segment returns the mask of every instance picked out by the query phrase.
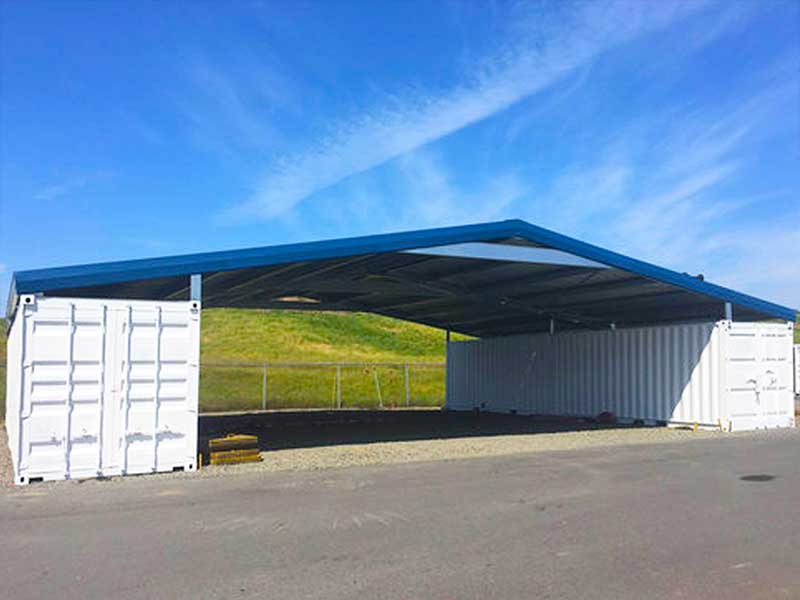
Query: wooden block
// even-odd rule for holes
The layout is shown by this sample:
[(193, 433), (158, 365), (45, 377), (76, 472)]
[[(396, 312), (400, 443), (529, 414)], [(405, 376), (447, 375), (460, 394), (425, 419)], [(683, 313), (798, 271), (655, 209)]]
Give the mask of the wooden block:
[(216, 438), (209, 440), (209, 452), (228, 450), (243, 449), (258, 449), (258, 440), (257, 436), (247, 435), (240, 435), (230, 435), (226, 437)]

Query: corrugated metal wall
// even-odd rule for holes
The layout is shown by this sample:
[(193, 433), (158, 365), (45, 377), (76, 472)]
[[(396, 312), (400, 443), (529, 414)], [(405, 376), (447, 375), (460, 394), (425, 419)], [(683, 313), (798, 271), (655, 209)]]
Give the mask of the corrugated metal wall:
[(516, 411), (521, 414), (595, 415), (604, 411), (611, 411), (621, 418), (635, 418), (716, 425), (720, 416), (721, 383), (720, 328), (714, 322), (645, 328), (520, 336), (452, 343), (448, 351), (447, 407), (456, 410)]

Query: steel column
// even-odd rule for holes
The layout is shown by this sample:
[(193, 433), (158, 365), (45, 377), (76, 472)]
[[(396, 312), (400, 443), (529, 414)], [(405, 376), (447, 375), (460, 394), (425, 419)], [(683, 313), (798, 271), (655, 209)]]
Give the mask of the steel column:
[(195, 301), (202, 301), (202, 274), (194, 274), (190, 276), (190, 300)]
[(268, 396), (267, 397), (268, 374), (268, 363), (264, 363), (263, 367), (262, 384), (262, 410), (266, 410), (267, 406), (267, 402)]

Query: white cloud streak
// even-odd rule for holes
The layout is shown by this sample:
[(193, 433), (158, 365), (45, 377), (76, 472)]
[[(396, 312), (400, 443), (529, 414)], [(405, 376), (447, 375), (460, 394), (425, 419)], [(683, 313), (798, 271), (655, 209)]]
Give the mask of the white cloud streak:
[(38, 201), (51, 201), (68, 195), (74, 193), (90, 184), (89, 179), (82, 177), (78, 177), (56, 184), (49, 185), (42, 188), (33, 196), (33, 200)]
[(82, 186), (78, 185), (65, 183), (55, 184), (47, 186), (41, 189), (33, 196), (33, 200), (40, 201), (49, 201), (58, 198), (67, 194), (71, 191)]
[(35, 201), (50, 201), (74, 194), (90, 186), (104, 182), (114, 177), (113, 172), (103, 171), (99, 171), (94, 173), (70, 177), (58, 183), (45, 186), (35, 193), (32, 199)]
[[(648, 114), (647, 123), (638, 123), (622, 134), (623, 139), (606, 148), (599, 148), (595, 155), (609, 158), (597, 163), (581, 163), (568, 166), (552, 184), (545, 211), (539, 205), (537, 213), (545, 216), (543, 224), (647, 260), (681, 270), (689, 265), (702, 271), (713, 281), (794, 306), (800, 306), (800, 280), (796, 277), (800, 256), (800, 241), (796, 223), (800, 221), (800, 208), (774, 211), (770, 208), (789, 192), (762, 182), (760, 191), (747, 195), (736, 191), (735, 184), (747, 176), (747, 163), (742, 150), (752, 152), (771, 135), (770, 125), (785, 114), (787, 107), (797, 102), (796, 79), (783, 79), (779, 71), (775, 79), (764, 82), (765, 88), (735, 100), (739, 109), (729, 112), (724, 105), (683, 115), (674, 114), (658, 119)], [(758, 217), (748, 217), (748, 212), (759, 206)], [(657, 144), (647, 143), (652, 135), (661, 141)]]
[(670, 3), (652, 3), (622, 1), (579, 4), (580, 12), (567, 15), (560, 13), (556, 24), (545, 14), (533, 14), (520, 28), (520, 37), (498, 49), (494, 55), (475, 67), (463, 86), (439, 95), (416, 91), (399, 94), (387, 99), (386, 105), (373, 108), (356, 119), (338, 122), (314, 144), (299, 153), (282, 158), (269, 167), (251, 198), (231, 211), (233, 216), (269, 219), (283, 215), (304, 199), (351, 176), (365, 171), (487, 118), (544, 89), (577, 67), (587, 64), (596, 56), (639, 35), (662, 27), (701, 8), (702, 2)]
[[(319, 221), (339, 231), (357, 231), (384, 232), (423, 227), (463, 224), (504, 218), (511, 210), (514, 203), (522, 200), (529, 187), (518, 173), (511, 171), (492, 171), (490, 176), (477, 176), (471, 185), (466, 185), (459, 170), (449, 166), (445, 156), (433, 149), (427, 148), (405, 155), (378, 172), (349, 180), (339, 189), (315, 203), (313, 209)], [(304, 226), (304, 222), (291, 222), (291, 227), (296, 230)], [(293, 212), (287, 217), (281, 217), (281, 221), (287, 223)], [(321, 235), (318, 230), (308, 235)]]
[(414, 227), (486, 221), (503, 217), (512, 203), (522, 197), (527, 188), (518, 176), (512, 172), (494, 173), (475, 189), (467, 191), (453, 181), (453, 175), (442, 160), (432, 152), (419, 151), (405, 156), (399, 161), (398, 168), (403, 185), (400, 194), (404, 199), (392, 223), (394, 227)]

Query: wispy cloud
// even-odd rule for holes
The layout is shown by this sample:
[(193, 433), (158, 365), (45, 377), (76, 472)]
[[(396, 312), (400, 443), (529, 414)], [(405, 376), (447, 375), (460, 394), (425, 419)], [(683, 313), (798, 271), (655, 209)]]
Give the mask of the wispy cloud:
[(200, 147), (219, 156), (245, 163), (263, 163), (268, 148), (287, 143), (280, 132), (279, 122), (293, 116), (292, 94), (297, 93), (291, 80), (283, 74), (282, 69), (267, 57), (259, 56), (257, 61), (251, 51), (241, 48), (233, 50), (223, 59), (212, 60), (199, 54), (182, 57), (181, 64), (182, 85), (170, 92), (170, 99), (177, 109), (186, 133)]
[[(750, 172), (747, 159), (780, 130), (771, 129), (797, 100), (796, 78), (784, 79), (782, 70), (774, 70), (773, 77), (761, 82), (764, 87), (748, 86), (756, 91), (733, 98), (736, 108), (731, 111), (725, 103), (702, 110), (673, 113), (656, 118), (651, 114), (621, 133), (621, 139), (595, 152), (603, 160), (569, 165), (551, 185), (547, 211), (536, 210), (545, 224), (678, 270), (688, 265), (705, 272), (713, 280), (800, 307), (800, 281), (790, 273), (800, 264), (800, 246), (796, 224), (800, 219), (800, 206), (776, 211), (770, 208), (786, 200), (793, 192), (760, 181), (756, 192), (737, 191)], [(659, 143), (649, 143), (655, 136)]]
[(133, 137), (138, 137), (150, 144), (162, 146), (167, 142), (167, 137), (159, 129), (148, 122), (145, 117), (129, 109), (119, 109), (118, 116), (127, 133)]
[(720, 277), (724, 283), (734, 288), (748, 290), (777, 300), (795, 308), (800, 308), (800, 284), (797, 277), (800, 260), (800, 231), (794, 223), (800, 222), (800, 209), (788, 223), (753, 224), (749, 227), (715, 234), (711, 240), (721, 251), (719, 267)]
[(490, 220), (498, 218), (505, 214), (513, 202), (521, 198), (528, 188), (515, 172), (494, 172), (490, 178), (483, 178), (481, 183), (472, 189), (466, 190), (454, 180), (454, 175), (439, 156), (432, 152), (418, 151), (400, 158), (397, 169), (401, 181), (398, 196), (403, 197), (403, 203), (392, 208), (396, 211), (396, 216), (392, 221), (392, 227), (414, 227), (439, 225), (443, 223), (455, 224)]
[[(327, 230), (386, 232), (396, 230), (459, 224), (503, 218), (510, 212), (513, 204), (523, 199), (530, 187), (515, 170), (491, 171), (491, 177), (479, 172), (470, 185), (465, 183), (461, 172), (448, 163), (444, 155), (432, 148), (424, 148), (405, 155), (378, 170), (350, 180), (319, 198), (309, 207), (318, 218), (309, 221), (324, 223)], [(322, 231), (314, 229), (307, 219), (293, 219), (294, 212), (280, 217), (280, 221), (309, 237), (323, 235)]]
[(51, 201), (73, 193), (87, 186), (88, 180), (82, 177), (77, 177), (60, 183), (48, 185), (42, 188), (33, 195), (33, 200), (38, 201)]
[(62, 183), (60, 184), (55, 184), (47, 186), (39, 190), (33, 197), (34, 200), (39, 201), (49, 201), (65, 195), (74, 189), (81, 187), (82, 186), (72, 183)]
[(250, 199), (233, 209), (233, 215), (270, 219), (283, 214), (305, 198), (345, 179), (405, 154), (504, 110), (521, 100), (547, 87), (577, 67), (588, 64), (597, 55), (648, 31), (660, 28), (701, 8), (702, 2), (670, 3), (628, 2), (581, 3), (577, 12), (560, 11), (556, 18), (543, 12), (529, 15), (518, 28), (516, 37), (504, 44), (467, 74), (463, 85), (443, 93), (430, 93), (423, 90), (412, 90), (387, 96), (384, 102), (367, 110), (358, 118), (337, 122), (311, 145), (300, 152), (282, 158), (270, 166)]
[(99, 172), (83, 175), (78, 175), (66, 178), (58, 183), (50, 184), (42, 187), (33, 195), (32, 199), (36, 201), (51, 201), (74, 194), (90, 186), (107, 180), (114, 176), (112, 173), (107, 171), (97, 171)]

